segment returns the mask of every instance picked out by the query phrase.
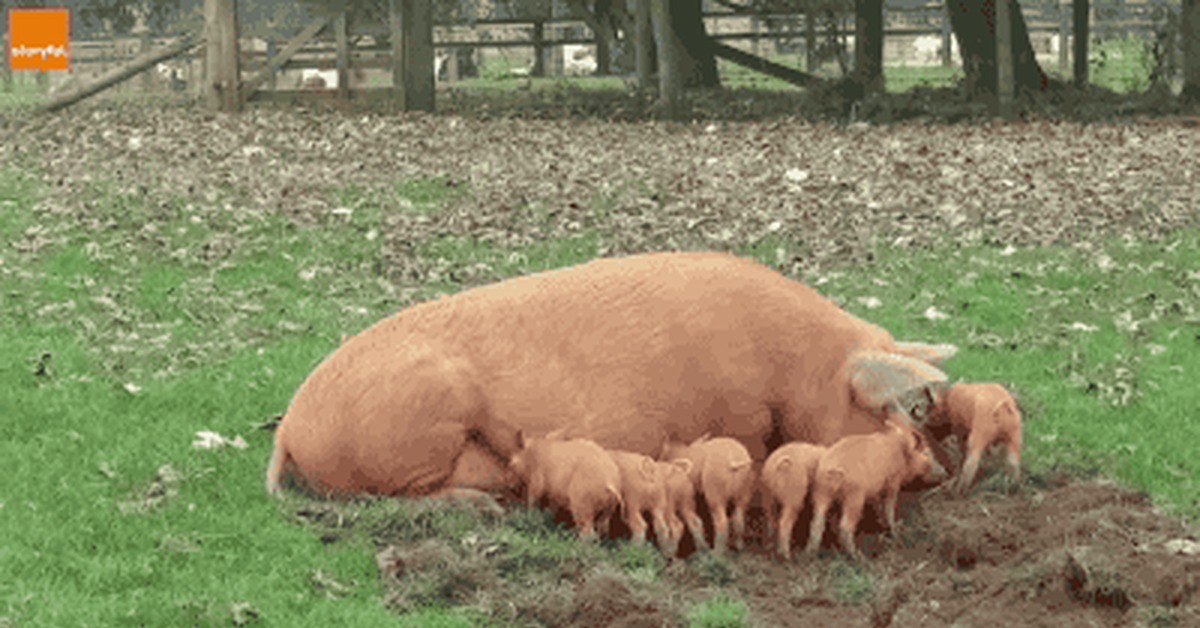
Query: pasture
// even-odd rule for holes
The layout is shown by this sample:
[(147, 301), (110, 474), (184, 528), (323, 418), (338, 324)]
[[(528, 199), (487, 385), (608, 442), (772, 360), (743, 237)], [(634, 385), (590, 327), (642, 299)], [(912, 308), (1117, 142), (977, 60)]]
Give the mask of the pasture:
[[(86, 106), (34, 121), (4, 117), (0, 172), (0, 549), (0, 626), (147, 625), (666, 625), (711, 626), (873, 625), (1194, 625), (1200, 621), (1200, 464), (1197, 460), (1200, 353), (1200, 134), (1181, 122), (839, 125), (789, 120), (684, 124), (260, 110), (233, 117), (180, 108)], [(996, 460), (984, 466), (979, 486), (962, 500), (937, 489), (901, 497), (899, 534), (890, 536), (864, 520), (863, 564), (832, 553), (780, 564), (767, 553), (760, 515), (751, 512), (751, 547), (723, 558), (700, 553), (675, 562), (619, 539), (584, 547), (552, 517), (511, 504), (504, 515), (419, 502), (271, 500), (261, 486), (272, 433), (261, 426), (283, 411), (295, 388), (344, 337), (409, 304), (513, 276), (641, 250), (729, 250), (778, 268), (901, 338), (954, 343), (961, 352), (946, 365), (952, 378), (1005, 383), (1025, 408), (1025, 479), (1013, 496), (998, 490)], [(199, 431), (217, 432), (234, 443), (206, 448)]]

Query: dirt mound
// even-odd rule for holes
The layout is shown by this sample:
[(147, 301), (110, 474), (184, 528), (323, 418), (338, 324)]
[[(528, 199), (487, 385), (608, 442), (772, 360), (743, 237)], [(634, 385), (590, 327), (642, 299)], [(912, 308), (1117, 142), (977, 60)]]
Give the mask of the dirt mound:
[[(921, 626), (1048, 625), (1060, 626), (1133, 625), (1200, 626), (1200, 545), (1179, 540), (1196, 538), (1183, 523), (1156, 510), (1146, 495), (1103, 481), (1036, 478), (1014, 496), (983, 491), (960, 500), (941, 490), (906, 497), (901, 530), (893, 537), (873, 526), (860, 539), (869, 558), (867, 564), (852, 566), (838, 558), (770, 565), (771, 574), (753, 579), (769, 590), (740, 587), (759, 616), (782, 619), (768, 623), (831, 625), (839, 621), (880, 626)], [(855, 578), (866, 592), (853, 595)], [(792, 613), (779, 608), (785, 600)]]
[[(942, 488), (901, 495), (900, 528), (894, 535), (881, 528), (879, 511), (868, 507), (857, 539), (868, 559), (855, 564), (833, 549), (833, 533), (818, 558), (798, 554), (786, 563), (773, 557), (760, 510), (750, 511), (748, 550), (727, 556), (698, 553), (668, 563), (651, 548), (636, 549), (624, 542), (578, 545), (564, 526), (558, 545), (523, 529), (546, 532), (551, 515), (510, 506), (502, 530), (479, 530), (458, 544), (444, 539), (405, 540), (379, 554), (380, 569), (391, 590), (387, 600), (398, 609), (430, 603), (472, 607), (492, 619), (539, 626), (681, 626), (698, 605), (719, 596), (744, 602), (752, 625), (782, 626), (839, 625), (902, 626), (1200, 626), (1200, 544), (1196, 530), (1156, 509), (1146, 495), (1104, 480), (1034, 475), (1012, 494), (991, 490), (1001, 477), (988, 478), (970, 496), (958, 499)], [(807, 513), (803, 513), (795, 538), (807, 538)]]
[(585, 581), (576, 592), (574, 600), (574, 611), (571, 623), (571, 627), (582, 628), (597, 626), (607, 626), (627, 628), (654, 628), (671, 624), (670, 616), (662, 612), (649, 603), (639, 602), (622, 579), (610, 574), (596, 574)]

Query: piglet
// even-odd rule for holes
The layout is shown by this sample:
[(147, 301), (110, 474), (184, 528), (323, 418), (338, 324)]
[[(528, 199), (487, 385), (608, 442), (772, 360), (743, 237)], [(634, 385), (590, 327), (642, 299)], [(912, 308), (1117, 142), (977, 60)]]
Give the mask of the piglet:
[[(732, 539), (735, 549), (741, 550), (745, 529), (745, 512), (753, 494), (755, 480), (751, 457), (746, 447), (735, 439), (723, 437), (711, 438), (706, 434), (689, 445), (672, 442), (664, 443), (663, 458), (670, 460), (686, 459), (692, 462), (690, 478), (698, 491), (704, 496), (713, 521), (714, 533), (713, 549), (719, 552), (724, 551), (729, 541), (729, 524), (732, 519), (733, 529)], [(703, 537), (695, 539), (698, 547), (703, 545)], [(732, 501), (732, 518), (728, 507)]]
[(592, 540), (596, 538), (595, 524), (598, 517), (606, 516), (622, 505), (620, 470), (607, 451), (589, 439), (526, 438), (522, 432), (517, 437), (521, 448), (510, 460), (511, 470), (527, 484), (528, 503), (531, 507), (544, 497), (548, 497), (553, 504), (566, 507), (570, 512), (582, 540)]
[(840, 542), (854, 558), (862, 558), (853, 540), (866, 501), (882, 497), (887, 525), (894, 531), (896, 527), (895, 512), (900, 486), (919, 477), (932, 483), (946, 479), (946, 471), (933, 458), (924, 437), (910, 427), (902, 426), (893, 417), (884, 431), (864, 435), (848, 436), (835, 443), (820, 458), (811, 488), (813, 513), (806, 553), (813, 554), (818, 548), (825, 530), (826, 514), (833, 502), (841, 502)]
[(1014, 485), (1020, 480), (1020, 453), (1022, 442), (1022, 421), (1017, 403), (1004, 387), (992, 383), (960, 384), (954, 385), (944, 392), (930, 414), (930, 426), (949, 426), (951, 430), (965, 445), (965, 456), (961, 472), (954, 484), (955, 491), (962, 495), (974, 481), (983, 453), (993, 445), (1003, 445), (1006, 450), (1006, 462), (1010, 478)]
[(662, 548), (668, 556), (675, 556), (682, 538), (685, 527), (692, 535), (697, 548), (706, 547), (703, 524), (695, 509), (695, 498), (696, 488), (690, 477), (692, 462), (686, 459), (662, 461), (656, 463), (664, 485), (667, 503), (666, 518), (670, 536), (666, 546)]
[(620, 471), (622, 496), (624, 505), (625, 520), (631, 531), (633, 543), (645, 543), (648, 526), (643, 513), (650, 513), (653, 527), (661, 549), (670, 554), (672, 534), (667, 523), (667, 514), (668, 505), (664, 475), (657, 462), (648, 456), (627, 451), (609, 450), (609, 454)]
[(778, 540), (777, 550), (780, 557), (787, 558), (790, 554), (790, 548), (794, 525), (806, 499), (821, 456), (826, 452), (827, 448), (803, 442), (793, 442), (781, 446), (772, 452), (763, 465), (760, 482), (763, 488), (764, 504), (768, 510), (768, 525), (775, 524), (777, 528)]

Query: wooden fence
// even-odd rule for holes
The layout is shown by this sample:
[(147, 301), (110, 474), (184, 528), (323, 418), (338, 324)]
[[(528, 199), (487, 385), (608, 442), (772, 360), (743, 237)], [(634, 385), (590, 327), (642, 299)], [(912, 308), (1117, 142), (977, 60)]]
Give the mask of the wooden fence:
[[(563, 73), (562, 51), (565, 46), (594, 45), (594, 40), (584, 21), (570, 18), (480, 20), (468, 26), (456, 24), (435, 24), (434, 45), (444, 53), (454, 49), (525, 49), (532, 52), (532, 59), (542, 59), (549, 74)], [(911, 8), (885, 7), (885, 63), (915, 59), (917, 66), (929, 62), (931, 36), (939, 40), (934, 61), (946, 65), (954, 64), (951, 29), (942, 4)], [(774, 42), (777, 50), (791, 46), (806, 50), (808, 64), (813, 64), (813, 30), (805, 28), (804, 14), (756, 16), (726, 12), (705, 13), (707, 31), (715, 40), (749, 42), (748, 48), (757, 55), (761, 41)], [(71, 77), (52, 77), (51, 84), (75, 82), (121, 64), (148, 49), (170, 44), (174, 39), (141, 35), (98, 41), (73, 41)], [(1056, 57), (1059, 68), (1068, 68), (1071, 30), (1071, 5), (1032, 4), (1022, 9), (1035, 49), (1045, 61)], [(1123, 34), (1147, 35), (1160, 23), (1152, 14), (1166, 5), (1161, 2), (1124, 2), (1118, 11), (1109, 6), (1093, 6), (1092, 36), (1110, 37)], [(187, 85), (194, 91), (203, 70), (203, 55), (195, 51), (157, 72), (148, 72), (128, 84), (137, 89)], [(293, 76), (304, 70), (330, 70), (336, 67), (333, 41), (316, 40), (304, 46), (280, 68), (294, 79), (280, 82), (275, 75), (269, 87), (284, 89), (300, 87)], [(364, 71), (386, 72), (390, 67), (390, 48), (367, 39), (353, 48), (351, 65), (362, 79)], [(242, 37), (242, 69), (245, 76), (260, 71), (287, 38), (266, 40)], [(852, 16), (842, 20), (836, 34), (853, 40)], [(923, 47), (914, 53), (905, 49), (917, 38), (924, 38)], [(825, 28), (816, 33), (824, 38), (830, 33)], [(455, 63), (458, 56), (449, 54), (449, 63)], [(452, 77), (458, 74), (453, 68), (447, 73)]]

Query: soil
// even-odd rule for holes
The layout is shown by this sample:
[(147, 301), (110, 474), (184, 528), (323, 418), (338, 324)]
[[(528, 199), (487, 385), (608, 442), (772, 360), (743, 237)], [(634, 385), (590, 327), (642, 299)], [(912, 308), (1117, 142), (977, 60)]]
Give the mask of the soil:
[[(869, 506), (856, 536), (866, 560), (854, 564), (838, 549), (832, 526), (817, 557), (806, 557), (801, 544), (807, 537), (807, 511), (800, 516), (792, 558), (784, 562), (770, 552), (761, 509), (750, 509), (747, 550), (720, 558), (696, 550), (686, 536), (680, 557), (645, 582), (584, 556), (576, 568), (558, 566), (559, 589), (511, 599), (507, 609), (492, 606), (484, 613), (504, 625), (583, 626), (685, 626), (687, 606), (717, 596), (746, 602), (749, 625), (764, 626), (1200, 626), (1200, 540), (1195, 527), (1158, 510), (1145, 493), (1133, 491), (1102, 478), (1057, 472), (1027, 477), (1014, 489), (998, 477), (987, 478), (964, 498), (938, 487), (902, 493), (899, 509), (900, 529), (892, 534), (883, 528), (881, 513)], [(494, 578), (464, 577), (461, 573), (487, 567), (478, 563), (446, 581), (472, 583), (441, 599), (478, 608), (479, 596), (504, 599), (515, 583)], [(380, 556), (405, 555), (410, 569), (426, 570), (430, 552), (451, 555), (460, 550), (429, 539), (389, 546)], [(391, 601), (403, 600), (412, 582), (390, 577)], [(628, 535), (614, 522), (613, 536)], [(505, 503), (510, 514), (523, 506)], [(495, 552), (494, 563), (502, 562), (503, 552)]]

